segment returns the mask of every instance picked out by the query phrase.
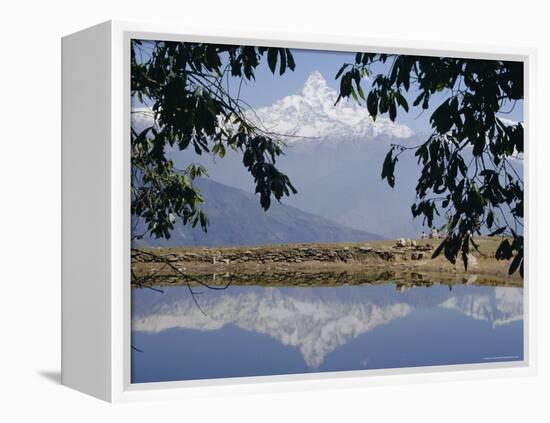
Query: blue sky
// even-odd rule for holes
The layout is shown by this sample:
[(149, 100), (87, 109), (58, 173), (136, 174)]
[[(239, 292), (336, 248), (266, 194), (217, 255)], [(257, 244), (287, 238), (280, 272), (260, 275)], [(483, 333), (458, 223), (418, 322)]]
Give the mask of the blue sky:
[(257, 108), (270, 105), (277, 100), (287, 95), (293, 94), (301, 90), (302, 87), (310, 74), (315, 71), (319, 71), (325, 78), (329, 86), (337, 90), (339, 86), (338, 82), (334, 78), (343, 63), (354, 61), (354, 54), (350, 53), (307, 50), (299, 50), (294, 49), (292, 50), (296, 65), (295, 71), (287, 70), (284, 75), (280, 76), (277, 71), (274, 76), (268, 68), (266, 63), (261, 63), (256, 72), (256, 81), (248, 84), (242, 91), (243, 97), (253, 106)]

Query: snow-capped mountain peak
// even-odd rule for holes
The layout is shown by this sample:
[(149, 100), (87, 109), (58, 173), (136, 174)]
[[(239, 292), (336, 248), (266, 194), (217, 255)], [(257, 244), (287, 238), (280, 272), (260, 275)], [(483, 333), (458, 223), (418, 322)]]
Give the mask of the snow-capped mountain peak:
[(310, 74), (303, 87), (300, 94), (303, 98), (308, 99), (312, 102), (316, 100), (322, 103), (331, 102), (333, 105), (336, 100), (337, 96), (335, 91), (328, 86), (326, 81), (320, 72), (315, 71)]
[[(247, 111), (247, 117), (262, 129), (280, 136), (287, 143), (309, 142), (328, 143), (338, 143), (342, 141), (351, 141), (358, 143), (383, 135), (392, 138), (407, 138), (413, 136), (413, 131), (405, 125), (392, 122), (388, 118), (379, 117), (374, 122), (364, 105), (359, 105), (350, 100), (342, 99), (336, 104), (338, 92), (329, 86), (320, 72), (314, 71), (309, 75), (302, 88), (298, 93), (284, 97), (269, 106)], [(140, 131), (153, 123), (154, 117), (152, 111), (146, 108), (132, 108), (132, 124), (135, 130)]]
[(413, 131), (405, 125), (394, 123), (388, 119), (379, 117), (374, 122), (365, 107), (344, 99), (335, 104), (338, 97), (337, 91), (329, 86), (320, 72), (315, 71), (310, 74), (301, 90), (296, 94), (284, 97), (271, 105), (250, 112), (250, 119), (254, 120), (262, 128), (280, 135), (288, 143), (303, 141), (341, 141), (346, 140), (363, 141), (382, 135), (400, 138), (406, 138), (413, 135)]

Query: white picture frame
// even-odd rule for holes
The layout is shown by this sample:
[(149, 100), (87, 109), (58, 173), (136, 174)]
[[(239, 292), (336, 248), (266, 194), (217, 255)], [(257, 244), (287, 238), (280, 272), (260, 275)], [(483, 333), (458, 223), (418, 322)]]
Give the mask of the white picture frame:
[[(62, 384), (110, 402), (178, 398), (209, 395), (268, 392), (424, 382), (533, 375), (536, 371), (536, 250), (536, 213), (536, 171), (535, 166), (536, 144), (530, 129), (534, 116), (536, 52), (529, 49), (475, 45), (458, 45), (445, 43), (346, 37), (320, 34), (226, 31), (220, 28), (193, 28), (186, 25), (166, 26), (110, 21), (64, 37), (62, 41), (62, 286)], [(525, 65), (525, 125), (526, 234), (526, 263), (524, 284), (524, 360), (519, 362), (495, 363), (327, 373), (135, 384), (130, 383), (130, 129), (130, 84), (129, 45), (132, 38), (159, 40), (194, 41), (344, 51), (366, 51), (522, 61)]]

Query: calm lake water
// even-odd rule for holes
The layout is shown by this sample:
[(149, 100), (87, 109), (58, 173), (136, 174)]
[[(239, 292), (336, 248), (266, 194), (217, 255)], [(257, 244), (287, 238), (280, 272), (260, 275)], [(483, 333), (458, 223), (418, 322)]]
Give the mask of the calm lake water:
[(196, 299), (204, 313), (195, 304), (186, 286), (162, 288), (163, 293), (147, 289), (132, 288), (132, 383), (214, 378), (424, 366), (523, 360), (523, 288), (462, 285), (449, 286), (436, 284), (428, 287), (415, 287), (403, 291), (392, 283), (377, 285), (275, 288), (254, 286), (232, 286), (222, 291), (202, 289)]

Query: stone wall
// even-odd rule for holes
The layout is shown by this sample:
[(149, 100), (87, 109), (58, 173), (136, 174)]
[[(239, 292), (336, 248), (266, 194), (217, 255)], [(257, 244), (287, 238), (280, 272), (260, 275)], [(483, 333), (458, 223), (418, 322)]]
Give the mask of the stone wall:
[(368, 245), (345, 247), (323, 246), (275, 246), (271, 248), (264, 246), (239, 249), (233, 248), (196, 248), (191, 251), (187, 250), (166, 251), (162, 253), (162, 259), (133, 252), (132, 259), (138, 262), (159, 262), (165, 260), (176, 263), (183, 262), (196, 262), (217, 264), (250, 263), (292, 263), (315, 262), (346, 262), (350, 261), (357, 262), (377, 261), (418, 260), (429, 258), (433, 247), (429, 245), (399, 245), (389, 248), (374, 248)]

